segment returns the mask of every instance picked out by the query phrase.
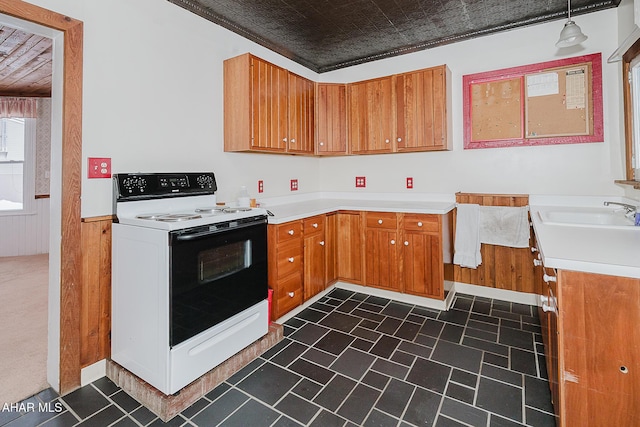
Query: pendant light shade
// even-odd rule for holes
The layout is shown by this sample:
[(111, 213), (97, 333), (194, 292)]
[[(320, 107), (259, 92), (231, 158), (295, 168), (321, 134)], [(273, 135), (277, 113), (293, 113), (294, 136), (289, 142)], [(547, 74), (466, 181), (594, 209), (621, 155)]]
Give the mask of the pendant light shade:
[(565, 23), (560, 35), (558, 42), (556, 43), (556, 47), (561, 48), (573, 46), (581, 43), (587, 39), (587, 36), (583, 34), (580, 28), (575, 22), (571, 20), (571, 11), (570, 0), (568, 0), (568, 21)]
[(561, 48), (573, 46), (581, 43), (589, 37), (583, 34), (579, 26), (575, 24), (575, 22), (571, 20), (567, 21), (564, 26), (561, 32), (558, 42), (556, 43), (556, 47)]

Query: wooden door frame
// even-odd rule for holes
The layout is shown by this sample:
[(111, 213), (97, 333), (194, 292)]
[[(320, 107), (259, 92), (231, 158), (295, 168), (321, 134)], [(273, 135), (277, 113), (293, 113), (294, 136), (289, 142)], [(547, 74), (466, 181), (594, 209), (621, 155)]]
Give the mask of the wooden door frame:
[(79, 21), (63, 15), (20, 0), (0, 0), (0, 13), (57, 30), (63, 33), (64, 44), (62, 102), (62, 136), (61, 193), (60, 304), (59, 383), (57, 388), (61, 395), (80, 387), (80, 315), (82, 264), (81, 253), (81, 207), (80, 203), (81, 189), (82, 125), (83, 22)]

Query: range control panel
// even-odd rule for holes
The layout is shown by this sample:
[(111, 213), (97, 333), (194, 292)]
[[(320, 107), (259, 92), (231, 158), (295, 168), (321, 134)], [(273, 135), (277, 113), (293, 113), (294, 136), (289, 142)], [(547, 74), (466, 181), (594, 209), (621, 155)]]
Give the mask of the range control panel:
[(176, 196), (199, 195), (213, 194), (217, 191), (217, 187), (214, 174), (211, 172), (204, 172), (200, 173), (163, 173), (113, 174), (114, 190), (116, 201), (140, 200), (171, 197)]

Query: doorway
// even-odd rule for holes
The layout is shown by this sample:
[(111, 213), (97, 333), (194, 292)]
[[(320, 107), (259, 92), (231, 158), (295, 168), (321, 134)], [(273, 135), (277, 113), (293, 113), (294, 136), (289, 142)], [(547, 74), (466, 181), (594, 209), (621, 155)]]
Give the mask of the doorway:
[(50, 263), (49, 274), (49, 318), (47, 380), (59, 393), (64, 394), (80, 386), (80, 330), (81, 260), (80, 216), (82, 125), (82, 51), (83, 29), (82, 22), (20, 0), (0, 0), (0, 13), (27, 26), (34, 26), (47, 33), (54, 41), (54, 56), (61, 59), (54, 62), (54, 88), (52, 94), (52, 149)]

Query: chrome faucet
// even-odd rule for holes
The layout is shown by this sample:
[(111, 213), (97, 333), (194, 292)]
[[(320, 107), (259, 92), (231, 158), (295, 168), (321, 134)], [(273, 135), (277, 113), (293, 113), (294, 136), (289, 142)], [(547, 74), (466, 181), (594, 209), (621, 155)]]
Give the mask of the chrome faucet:
[(603, 206), (608, 206), (613, 205), (620, 206), (624, 209), (626, 214), (636, 213), (637, 211), (637, 206), (632, 205), (623, 203), (607, 201), (605, 201)]

